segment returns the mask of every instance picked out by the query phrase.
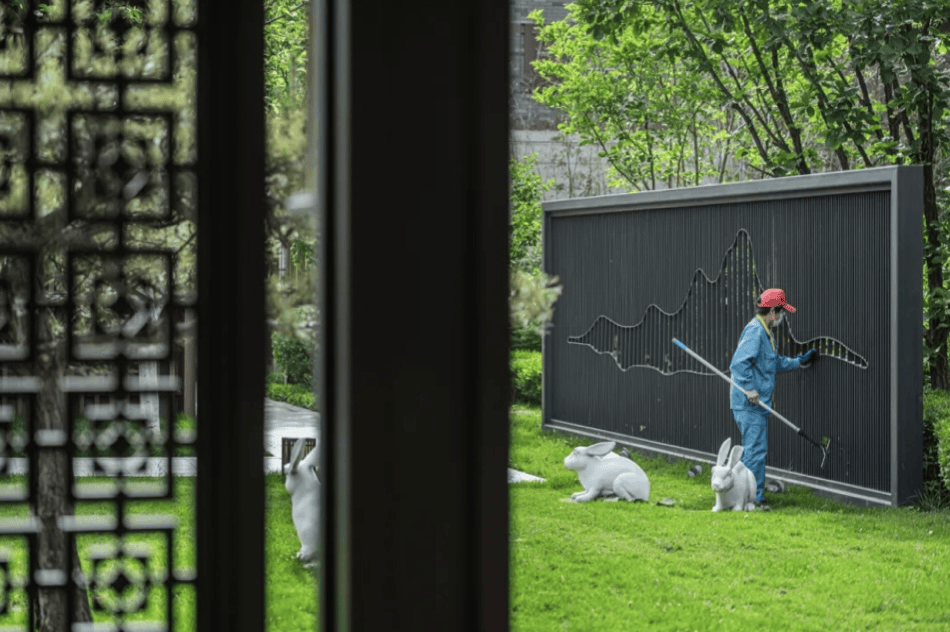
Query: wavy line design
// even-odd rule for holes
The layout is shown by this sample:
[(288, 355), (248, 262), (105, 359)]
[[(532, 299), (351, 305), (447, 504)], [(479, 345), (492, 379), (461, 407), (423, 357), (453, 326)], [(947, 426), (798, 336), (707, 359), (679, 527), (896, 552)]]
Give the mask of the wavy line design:
[[(690, 346), (690, 333), (696, 331), (698, 322), (708, 318), (710, 310), (722, 310), (721, 305), (728, 306), (729, 296), (724, 286), (731, 271), (745, 272), (752, 278), (733, 280), (733, 290), (743, 287), (731, 311), (736, 322), (749, 322), (749, 309), (743, 308), (741, 317), (735, 314), (735, 304), (750, 305), (764, 289), (758, 280), (752, 261), (752, 242), (747, 230), (740, 229), (733, 244), (726, 252), (716, 278), (711, 280), (701, 268), (696, 271), (685, 299), (677, 311), (669, 313), (650, 303), (637, 325), (622, 325), (605, 315), (599, 315), (584, 334), (567, 337), (567, 343), (587, 346), (599, 354), (611, 355), (620, 370), (625, 372), (636, 367), (653, 369), (665, 375), (685, 372), (706, 375), (714, 375), (711, 371), (683, 353), (677, 353), (671, 339), (676, 336)], [(837, 360), (861, 369), (868, 369), (867, 360), (845, 344), (829, 336), (821, 336), (800, 342), (795, 337), (787, 320), (776, 329), (776, 340), (780, 354), (793, 356), (814, 348), (825, 358)], [(736, 339), (728, 353), (723, 350), (710, 356), (704, 354), (703, 346), (691, 347), (727, 374)], [(699, 295), (703, 295), (704, 305), (698, 307)]]

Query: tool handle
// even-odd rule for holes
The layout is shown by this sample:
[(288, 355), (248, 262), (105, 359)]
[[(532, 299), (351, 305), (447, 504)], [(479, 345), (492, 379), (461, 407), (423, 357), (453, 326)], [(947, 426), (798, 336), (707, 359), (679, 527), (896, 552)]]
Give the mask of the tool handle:
[[(733, 385), (748, 396), (750, 392), (740, 386), (728, 376), (723, 373), (710, 363), (687, 347), (684, 343), (674, 338), (672, 342), (699, 361), (708, 368)], [(757, 404), (788, 425), (797, 432), (801, 433), (800, 429), (788, 420), (761, 401)]]

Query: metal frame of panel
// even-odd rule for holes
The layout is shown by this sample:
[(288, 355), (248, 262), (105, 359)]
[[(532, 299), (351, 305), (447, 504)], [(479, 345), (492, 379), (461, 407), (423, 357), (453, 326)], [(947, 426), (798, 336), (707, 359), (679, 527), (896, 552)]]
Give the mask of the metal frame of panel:
[[(722, 345), (734, 350), (740, 329), (718, 317), (717, 307), (739, 297), (732, 319), (742, 325), (751, 318), (750, 292), (789, 283), (799, 291), (788, 296), (792, 304), (803, 308), (782, 331), (779, 352), (790, 356), (813, 346), (831, 354), (818, 373), (804, 373), (785, 383), (780, 373), (776, 394), (780, 408), (807, 432), (831, 435), (830, 468), (818, 469), (816, 450), (776, 420), (769, 421), (770, 458), (766, 475), (858, 503), (902, 505), (914, 499), (921, 484), (922, 412), (921, 293), (922, 237), (922, 169), (915, 166), (900, 166), (544, 203), (544, 266), (547, 273), (571, 278), (555, 307), (554, 327), (544, 340), (543, 427), (613, 441), (649, 452), (711, 462), (723, 437), (740, 438), (728, 407), (728, 385), (705, 375), (667, 340), (655, 335), (653, 356), (663, 356), (665, 366), (637, 346), (638, 326), (665, 332), (677, 331), (691, 347), (717, 348), (720, 370), (729, 371)], [(808, 400), (821, 389), (817, 377), (834, 379), (843, 400), (861, 402), (860, 388), (879, 383), (884, 410), (866, 410), (861, 420), (822, 419), (822, 403)], [(653, 258), (661, 265), (636, 267), (659, 279), (659, 283), (632, 282), (632, 287), (676, 286), (659, 301), (647, 296), (624, 297), (625, 265), (651, 260), (628, 250), (662, 246), (676, 254), (658, 250)], [(835, 307), (833, 295), (817, 291), (827, 277), (831, 287), (844, 287), (853, 278), (878, 294)], [(650, 435), (648, 419), (636, 425), (618, 418), (637, 410), (650, 411), (665, 428)], [(862, 346), (819, 331), (822, 327), (844, 332), (839, 323), (846, 319)], [(730, 260), (726, 249), (727, 235), (736, 234), (734, 247), (749, 247), (749, 260)], [(703, 301), (707, 320), (698, 326), (681, 311)], [(713, 420), (677, 434), (671, 428), (705, 415)], [(587, 332), (579, 331), (580, 300), (585, 300)], [(666, 403), (647, 402), (638, 389), (668, 398)], [(704, 340), (704, 330), (714, 320), (719, 340)], [(826, 314), (822, 323), (808, 322), (808, 309)], [(690, 281), (682, 260), (699, 261)], [(613, 407), (600, 404), (590, 393), (595, 390), (601, 398), (618, 400)], [(711, 251), (719, 247), (721, 266), (718, 277)], [(584, 374), (571, 367), (575, 380), (565, 380), (569, 365), (583, 366)], [(626, 319), (603, 313), (612, 310), (625, 313)], [(862, 460), (862, 450), (878, 456)], [(728, 292), (715, 284), (733, 285)]]

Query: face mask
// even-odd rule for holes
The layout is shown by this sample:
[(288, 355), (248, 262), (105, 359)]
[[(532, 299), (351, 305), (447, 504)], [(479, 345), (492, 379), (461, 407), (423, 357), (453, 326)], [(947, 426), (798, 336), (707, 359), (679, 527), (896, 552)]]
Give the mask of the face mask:
[(774, 322), (774, 326), (778, 326), (779, 325), (783, 322), (784, 318), (784, 311), (781, 311), (777, 317)]

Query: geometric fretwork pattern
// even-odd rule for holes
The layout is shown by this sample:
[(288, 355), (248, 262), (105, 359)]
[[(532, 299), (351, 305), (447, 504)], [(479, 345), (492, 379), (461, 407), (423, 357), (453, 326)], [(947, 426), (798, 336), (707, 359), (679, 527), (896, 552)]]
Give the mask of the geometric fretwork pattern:
[(0, 0), (0, 628), (33, 629), (63, 602), (57, 630), (89, 619), (108, 628), (193, 629), (194, 622), (182, 619), (175, 600), (194, 585), (193, 479), (177, 479), (172, 473), (194, 453), (194, 421), (180, 417), (183, 381), (193, 374), (182, 361), (184, 345), (194, 344), (196, 292), (196, 114), (197, 42), (195, 0)]

